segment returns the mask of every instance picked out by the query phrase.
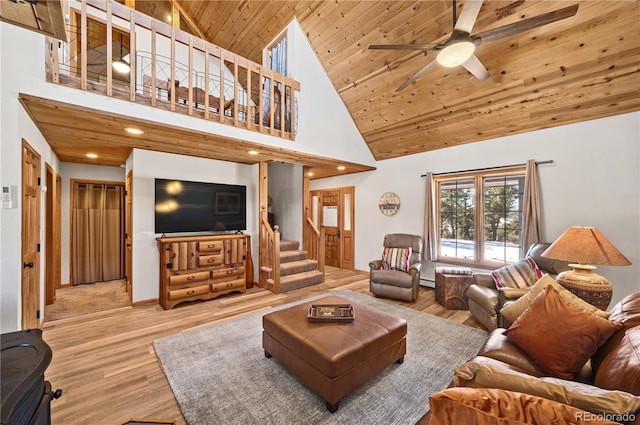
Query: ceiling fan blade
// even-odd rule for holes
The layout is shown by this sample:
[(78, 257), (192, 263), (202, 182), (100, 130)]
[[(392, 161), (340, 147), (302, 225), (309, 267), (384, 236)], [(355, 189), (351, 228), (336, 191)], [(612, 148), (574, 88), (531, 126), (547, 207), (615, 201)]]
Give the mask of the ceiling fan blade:
[(463, 7), (454, 27), (454, 30), (470, 33), (476, 21), (478, 14), (483, 3), (483, 0), (465, 0)]
[(461, 65), (477, 78), (481, 81), (487, 80), (490, 76), (489, 72), (475, 55), (473, 55), (466, 61)]
[(575, 5), (537, 16), (490, 30), (479, 33), (471, 37), (474, 43), (478, 45), (493, 41), (523, 32), (554, 22), (573, 16), (577, 13), (579, 5)]
[(369, 45), (368, 49), (398, 50), (431, 50), (438, 45), (434, 43), (415, 43), (413, 44), (396, 44), (374, 45)]
[(434, 59), (428, 63), (419, 70), (399, 87), (396, 90), (396, 92), (399, 92), (422, 76), (423, 74), (437, 63), (435, 59)]

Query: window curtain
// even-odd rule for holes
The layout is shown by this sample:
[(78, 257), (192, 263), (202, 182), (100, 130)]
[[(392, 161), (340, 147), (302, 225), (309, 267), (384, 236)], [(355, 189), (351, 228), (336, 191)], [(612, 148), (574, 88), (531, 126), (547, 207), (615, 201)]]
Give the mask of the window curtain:
[(524, 191), (522, 242), (520, 256), (523, 259), (528, 249), (532, 244), (540, 242), (542, 238), (542, 223), (538, 177), (537, 172), (537, 166), (535, 160), (527, 160), (526, 167)]
[(124, 266), (124, 190), (122, 186), (115, 185), (84, 183), (75, 183), (73, 190), (73, 208), (72, 212), (73, 240), (73, 284), (91, 283), (121, 279), (125, 277)]
[(426, 175), (425, 211), (424, 217), (424, 233), (423, 237), (424, 243), (423, 256), (425, 260), (434, 262), (437, 258), (437, 247), (436, 242), (437, 238), (436, 227), (435, 206), (435, 202), (433, 176), (432, 172), (427, 172)]

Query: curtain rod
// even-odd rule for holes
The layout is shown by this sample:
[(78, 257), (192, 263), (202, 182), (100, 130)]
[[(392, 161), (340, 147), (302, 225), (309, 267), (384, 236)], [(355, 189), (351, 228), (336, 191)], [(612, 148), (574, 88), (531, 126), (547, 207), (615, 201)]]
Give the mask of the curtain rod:
[[(518, 164), (514, 164), (494, 167), (489, 167), (472, 169), (456, 171), (443, 172), (439, 173), (434, 173), (433, 176), (437, 176), (450, 174), (454, 174), (471, 172), (475, 172), (491, 170), (496, 170), (505, 168), (509, 168), (521, 166), (525, 166), (527, 163), (522, 163)], [(536, 161), (536, 165), (547, 164), (553, 163), (553, 160), (546, 160), (542, 161)], [(426, 174), (423, 174), (419, 177), (426, 177)]]

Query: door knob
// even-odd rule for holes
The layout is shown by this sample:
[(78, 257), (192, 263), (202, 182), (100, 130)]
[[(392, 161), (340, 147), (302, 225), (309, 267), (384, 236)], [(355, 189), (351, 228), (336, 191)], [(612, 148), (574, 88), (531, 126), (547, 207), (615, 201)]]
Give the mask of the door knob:
[(34, 267), (34, 263), (33, 262), (25, 263), (27, 262), (23, 263), (23, 268), (32, 268)]

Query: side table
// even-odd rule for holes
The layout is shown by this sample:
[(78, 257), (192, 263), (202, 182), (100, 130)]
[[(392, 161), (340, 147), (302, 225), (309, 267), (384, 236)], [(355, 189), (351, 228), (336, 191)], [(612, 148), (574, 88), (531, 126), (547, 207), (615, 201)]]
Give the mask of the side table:
[(435, 275), (435, 294), (437, 302), (449, 310), (467, 310), (468, 306), (467, 291), (470, 285), (474, 283), (473, 273), (470, 268), (460, 267), (453, 268), (451, 267), (437, 267)]

